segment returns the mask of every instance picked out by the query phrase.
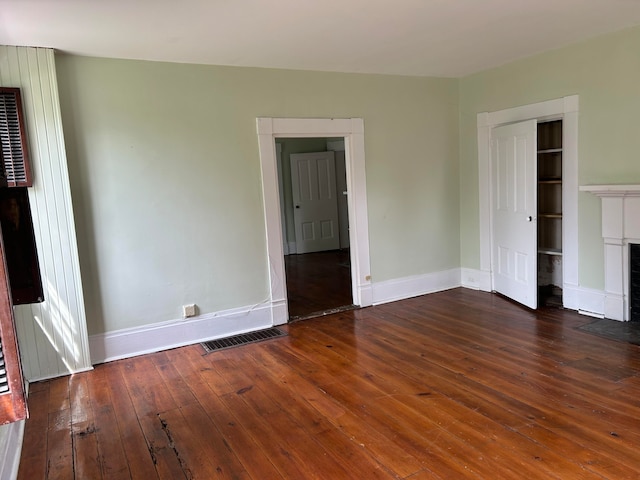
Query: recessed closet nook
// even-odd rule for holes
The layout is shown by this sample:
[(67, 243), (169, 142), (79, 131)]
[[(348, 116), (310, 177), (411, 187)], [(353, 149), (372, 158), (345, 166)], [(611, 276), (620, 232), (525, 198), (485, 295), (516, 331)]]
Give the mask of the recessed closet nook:
[(562, 120), (556, 120), (537, 124), (537, 202), (538, 270), (538, 305), (543, 306), (562, 306), (562, 286), (563, 282), (562, 263), (562, 159), (563, 155), (562, 134)]

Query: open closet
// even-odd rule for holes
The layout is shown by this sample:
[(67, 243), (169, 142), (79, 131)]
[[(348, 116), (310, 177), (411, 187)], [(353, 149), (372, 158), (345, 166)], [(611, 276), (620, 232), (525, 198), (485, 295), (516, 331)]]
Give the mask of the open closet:
[(562, 171), (563, 149), (562, 120), (556, 120), (547, 122), (538, 123), (537, 130), (537, 200), (538, 274), (538, 305), (543, 306), (563, 306), (562, 295), (563, 276), (562, 267), (562, 220), (563, 178)]

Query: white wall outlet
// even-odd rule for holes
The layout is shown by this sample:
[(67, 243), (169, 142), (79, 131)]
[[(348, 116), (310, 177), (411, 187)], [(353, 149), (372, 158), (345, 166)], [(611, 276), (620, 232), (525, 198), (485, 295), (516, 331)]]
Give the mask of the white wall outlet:
[(196, 315), (196, 308), (197, 308), (195, 304), (189, 304), (183, 306), (183, 317), (185, 318), (192, 317)]

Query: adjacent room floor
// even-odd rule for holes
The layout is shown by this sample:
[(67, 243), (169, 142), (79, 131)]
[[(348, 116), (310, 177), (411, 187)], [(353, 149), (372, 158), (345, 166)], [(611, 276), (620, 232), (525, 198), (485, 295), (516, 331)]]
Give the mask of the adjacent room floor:
[(338, 308), (349, 306), (353, 303), (352, 298), (349, 249), (328, 251), (285, 256), (285, 266), (289, 315), (292, 320), (322, 315), (324, 312)]
[(96, 366), (94, 371), (32, 384), (19, 479), (176, 479), (180, 478), (325, 479), (623, 479), (640, 478), (640, 346), (607, 339), (577, 329), (594, 319), (559, 309), (526, 310), (495, 295), (461, 288), (397, 302), (298, 322), (285, 326), (288, 336), (209, 354), (196, 345)]

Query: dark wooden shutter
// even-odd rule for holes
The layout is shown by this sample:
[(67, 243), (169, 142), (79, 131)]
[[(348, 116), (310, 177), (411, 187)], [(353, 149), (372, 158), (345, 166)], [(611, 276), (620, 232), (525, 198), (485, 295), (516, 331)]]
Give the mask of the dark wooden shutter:
[(19, 356), (12, 304), (4, 254), (4, 243), (0, 240), (1, 253), (0, 260), (0, 425), (21, 420), (27, 418), (27, 410), (22, 371)]
[(32, 186), (31, 170), (28, 157), (26, 133), (20, 92), (19, 88), (0, 87), (0, 140), (6, 185), (10, 187), (19, 186)]

